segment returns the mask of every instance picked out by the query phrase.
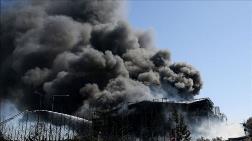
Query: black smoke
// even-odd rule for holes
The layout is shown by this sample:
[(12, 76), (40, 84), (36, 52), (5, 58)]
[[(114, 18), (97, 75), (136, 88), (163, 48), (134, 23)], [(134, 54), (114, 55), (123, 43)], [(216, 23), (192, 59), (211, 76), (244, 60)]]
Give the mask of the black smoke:
[(200, 75), (192, 66), (185, 63), (172, 63), (170, 52), (163, 50), (161, 51), (155, 48), (151, 32), (133, 30), (125, 18), (122, 10), (124, 6), (125, 2), (113, 0), (27, 0), (21, 2), (17, 0), (16, 3), (6, 7), (1, 7), (1, 25), (0, 38), (1, 40), (0, 57), (0, 98), (6, 98), (11, 99), (21, 106), (19, 108), (37, 108), (41, 98), (43, 102), (43, 108), (50, 108), (53, 95), (63, 95), (67, 94), (71, 97), (63, 98), (59, 98), (58, 103), (64, 107), (64, 112), (72, 113), (89, 107), (110, 108), (125, 102), (131, 102), (151, 99), (159, 95), (153, 88), (163, 90), (162, 97), (166, 97), (193, 98), (193, 96), (198, 94), (202, 86)]

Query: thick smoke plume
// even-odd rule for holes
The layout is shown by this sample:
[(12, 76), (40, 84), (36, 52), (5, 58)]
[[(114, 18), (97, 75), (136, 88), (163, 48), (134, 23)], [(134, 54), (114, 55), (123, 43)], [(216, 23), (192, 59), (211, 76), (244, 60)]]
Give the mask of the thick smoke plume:
[(66, 112), (73, 113), (87, 106), (91, 106), (101, 108), (110, 108), (126, 102), (139, 101), (154, 98), (158, 89), (164, 92), (161, 97), (178, 97), (188, 99), (198, 94), (202, 86), (201, 78), (198, 71), (191, 66), (185, 63), (173, 63), (169, 52), (155, 48), (151, 32), (133, 30), (123, 15), (124, 11), (121, 10), (126, 2), (111, 0), (27, 0), (25, 1), (18, 1), (8, 7), (1, 7), (1, 28), (0, 37), (1, 41), (0, 56), (0, 98), (6, 98), (11, 99), (24, 108), (37, 108), (40, 100), (43, 99), (43, 108), (48, 108), (52, 101), (52, 96), (67, 94), (71, 96), (67, 98), (60, 98)]

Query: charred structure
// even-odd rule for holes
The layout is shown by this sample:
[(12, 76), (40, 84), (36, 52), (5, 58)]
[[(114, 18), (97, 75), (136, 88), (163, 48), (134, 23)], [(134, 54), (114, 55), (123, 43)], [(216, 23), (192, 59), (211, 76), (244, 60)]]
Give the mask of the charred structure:
[[(1, 42), (0, 55), (0, 103), (6, 99), (11, 101), (17, 106), (19, 111), (26, 111), (22, 114), (28, 115), (33, 114), (26, 122), (45, 123), (44, 130), (54, 126), (57, 134), (61, 126), (61, 121), (67, 121), (71, 136), (78, 132), (79, 135), (92, 133), (97, 138), (101, 137), (106, 139), (111, 137), (115, 139), (122, 138), (126, 135), (138, 138), (158, 136), (166, 136), (174, 124), (170, 119), (172, 113), (176, 111), (183, 115), (186, 122), (196, 124), (206, 119), (214, 119), (219, 120), (224, 117), (213, 107), (213, 103), (208, 99), (194, 99), (194, 96), (199, 94), (203, 84), (199, 71), (189, 64), (182, 62), (172, 62), (170, 51), (157, 49), (150, 31), (137, 30), (131, 27), (124, 15), (124, 1), (120, 0), (26, 0), (21, 2), (17, 0), (10, 5), (5, 7), (1, 6), (1, 23), (0, 38)], [(80, 124), (85, 132), (81, 132), (70, 130)], [(86, 131), (86, 123), (93, 129)], [(139, 101), (136, 103), (127, 103), (130, 101)], [(162, 101), (151, 100), (163, 98)], [(64, 94), (69, 96), (63, 98)], [(84, 118), (90, 120), (85, 122)], [(13, 129), (7, 127), (8, 131)], [(50, 139), (49, 135), (44, 136)], [(69, 115), (77, 115), (72, 117)], [(20, 131), (24, 131), (22, 127)], [(67, 113), (62, 114), (57, 112)]]
[(24, 111), (0, 123), (0, 130), (3, 134), (0, 136), (10, 140), (18, 140), (35, 139), (40, 140), (53, 139), (57, 140), (66, 139), (74, 139), (87, 140), (91, 138), (99, 138), (104, 140), (115, 141), (119, 140), (132, 141), (140, 139), (141, 140), (171, 140), (174, 136), (174, 128), (176, 123), (174, 120), (174, 114), (178, 112), (178, 116), (182, 116), (182, 117), (190, 132), (194, 132), (193, 126), (208, 121), (210, 125), (213, 120), (218, 121), (224, 120), (224, 116), (221, 116), (214, 111), (213, 104), (210, 99), (203, 98), (201, 99), (183, 101), (168, 101), (168, 99), (155, 99), (152, 101), (144, 101), (133, 103), (125, 103), (115, 108), (108, 110), (95, 110), (90, 114), (91, 119), (87, 120), (83, 118), (78, 117), (46, 110), (42, 110)]
[(94, 130), (98, 134), (106, 139), (104, 140), (119, 139), (125, 136), (134, 136), (141, 139), (147, 139), (161, 137), (165, 137), (169, 138), (174, 126), (174, 122), (172, 118), (174, 112), (177, 112), (181, 114), (185, 120), (186, 124), (189, 125), (190, 131), (194, 132), (193, 131), (193, 126), (200, 124), (203, 122), (208, 121), (210, 126), (212, 120), (222, 122), (226, 116), (214, 113), (214, 109), (213, 104), (210, 99), (205, 98), (201, 99), (197, 99), (188, 101), (167, 101), (167, 99), (148, 101), (144, 101), (132, 104), (126, 103), (119, 108), (114, 109), (108, 112), (99, 112), (99, 118), (93, 120), (93, 124)]

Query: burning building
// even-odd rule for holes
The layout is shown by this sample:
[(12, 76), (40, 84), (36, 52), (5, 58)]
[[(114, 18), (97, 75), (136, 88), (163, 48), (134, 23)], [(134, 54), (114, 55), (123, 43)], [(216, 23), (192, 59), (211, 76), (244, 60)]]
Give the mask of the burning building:
[(162, 99), (155, 99), (151, 101), (144, 101), (132, 103), (125, 103), (115, 108), (108, 110), (94, 110), (91, 114), (92, 119), (90, 121), (83, 118), (78, 117), (51, 111), (43, 110), (23, 111), (1, 122), (0, 125), (1, 137), (10, 140), (25, 140), (29, 139), (34, 140), (63, 140), (68, 139), (68, 140), (80, 138), (82, 140), (89, 139), (93, 137), (111, 141), (122, 139), (130, 141), (139, 140), (147, 140), (151, 139), (158, 140), (165, 138), (168, 140), (172, 137), (171, 133), (173, 130), (174, 123), (173, 118), (175, 112), (180, 113), (192, 133), (194, 126), (207, 121), (209, 124), (209, 128), (212, 121), (223, 121), (224, 117), (220, 113), (216, 113), (214, 110), (213, 104), (210, 99), (206, 98), (183, 101), (170, 101), (164, 98)]
[[(170, 51), (157, 49), (154, 44), (151, 32), (133, 29), (127, 21), (123, 12), (125, 2), (120, 0), (45, 0), (41, 1), (35, 0), (26, 0), (24, 1), (15, 1), (7, 6), (1, 5), (1, 25), (0, 38), (1, 42), (0, 55), (0, 104), (3, 99), (7, 99), (15, 103), (20, 111), (28, 109), (46, 109), (35, 112), (45, 118), (51, 118), (45, 115), (63, 115), (46, 111), (53, 105), (55, 111), (86, 118), (93, 121), (92, 126), (95, 130), (97, 136), (115, 135), (128, 133), (137, 136), (145, 135), (151, 131), (151, 135), (165, 134), (162, 129), (169, 130), (169, 118), (171, 113), (176, 110), (182, 113), (188, 121), (195, 123), (206, 118), (216, 118), (222, 114), (213, 114), (213, 103), (208, 99), (195, 100), (193, 96), (198, 95), (203, 85), (199, 71), (189, 64), (182, 62), (172, 62)], [(67, 98), (59, 98), (53, 99), (57, 96), (69, 95)], [(132, 101), (137, 101), (139, 103), (127, 104)], [(163, 98), (163, 102), (153, 100)], [(214, 113), (219, 113), (217, 107)], [(97, 112), (94, 116), (93, 109)], [(155, 130), (148, 130), (155, 127)]]
[[(8, 6), (1, 6), (1, 33), (0, 64), (1, 68), (0, 75), (0, 99), (11, 99), (21, 110), (42, 108), (43, 109), (50, 109), (53, 102), (54, 95), (70, 95), (66, 98), (57, 98), (58, 104), (64, 109), (55, 108), (54, 110), (71, 114), (75, 113), (84, 114), (89, 107), (102, 108), (111, 108), (128, 101), (137, 101), (150, 100), (161, 97), (184, 99), (191, 99), (198, 94), (202, 86), (201, 76), (197, 70), (192, 66), (186, 63), (176, 62), (172, 62), (170, 52), (166, 50), (158, 50), (155, 46), (153, 42), (151, 33), (147, 31), (134, 30), (123, 16), (122, 8), (124, 4), (124, 1), (106, 0), (45, 0), (42, 2), (35, 0), (26, 0), (25, 2), (17, 1)], [(160, 86), (154, 88), (145, 84), (157, 84)]]
[(163, 137), (170, 138), (169, 132), (171, 132), (174, 122), (172, 118), (175, 111), (181, 114), (192, 132), (195, 125), (198, 125), (202, 123), (207, 121), (209, 128), (212, 121), (217, 121), (221, 122), (225, 120), (225, 116), (219, 113), (215, 114), (213, 104), (210, 99), (202, 98), (203, 99), (198, 99), (186, 101), (167, 101), (167, 99), (148, 101), (144, 101), (130, 104), (126, 103), (120, 107), (112, 110), (108, 112), (100, 112), (99, 117), (93, 121), (95, 131), (106, 139), (108, 140), (112, 140), (111, 137), (117, 138), (121, 138), (124, 136), (132, 136), (137, 137), (141, 139), (145, 139)]

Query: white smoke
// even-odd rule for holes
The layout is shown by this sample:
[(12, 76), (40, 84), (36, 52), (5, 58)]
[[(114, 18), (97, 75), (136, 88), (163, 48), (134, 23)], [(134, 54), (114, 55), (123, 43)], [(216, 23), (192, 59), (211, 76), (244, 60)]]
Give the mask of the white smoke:
[(196, 131), (197, 134), (194, 134), (192, 135), (195, 139), (198, 138), (202, 137), (210, 139), (218, 137), (222, 137), (224, 139), (233, 138), (243, 136), (245, 135), (244, 130), (241, 124), (240, 123), (230, 122), (231, 121), (225, 122), (215, 122), (211, 121), (213, 122), (204, 122), (199, 126), (197, 126)]
[(2, 121), (11, 117), (19, 113), (19, 112), (16, 107), (11, 101), (7, 100), (1, 100), (0, 103), (0, 121)]

